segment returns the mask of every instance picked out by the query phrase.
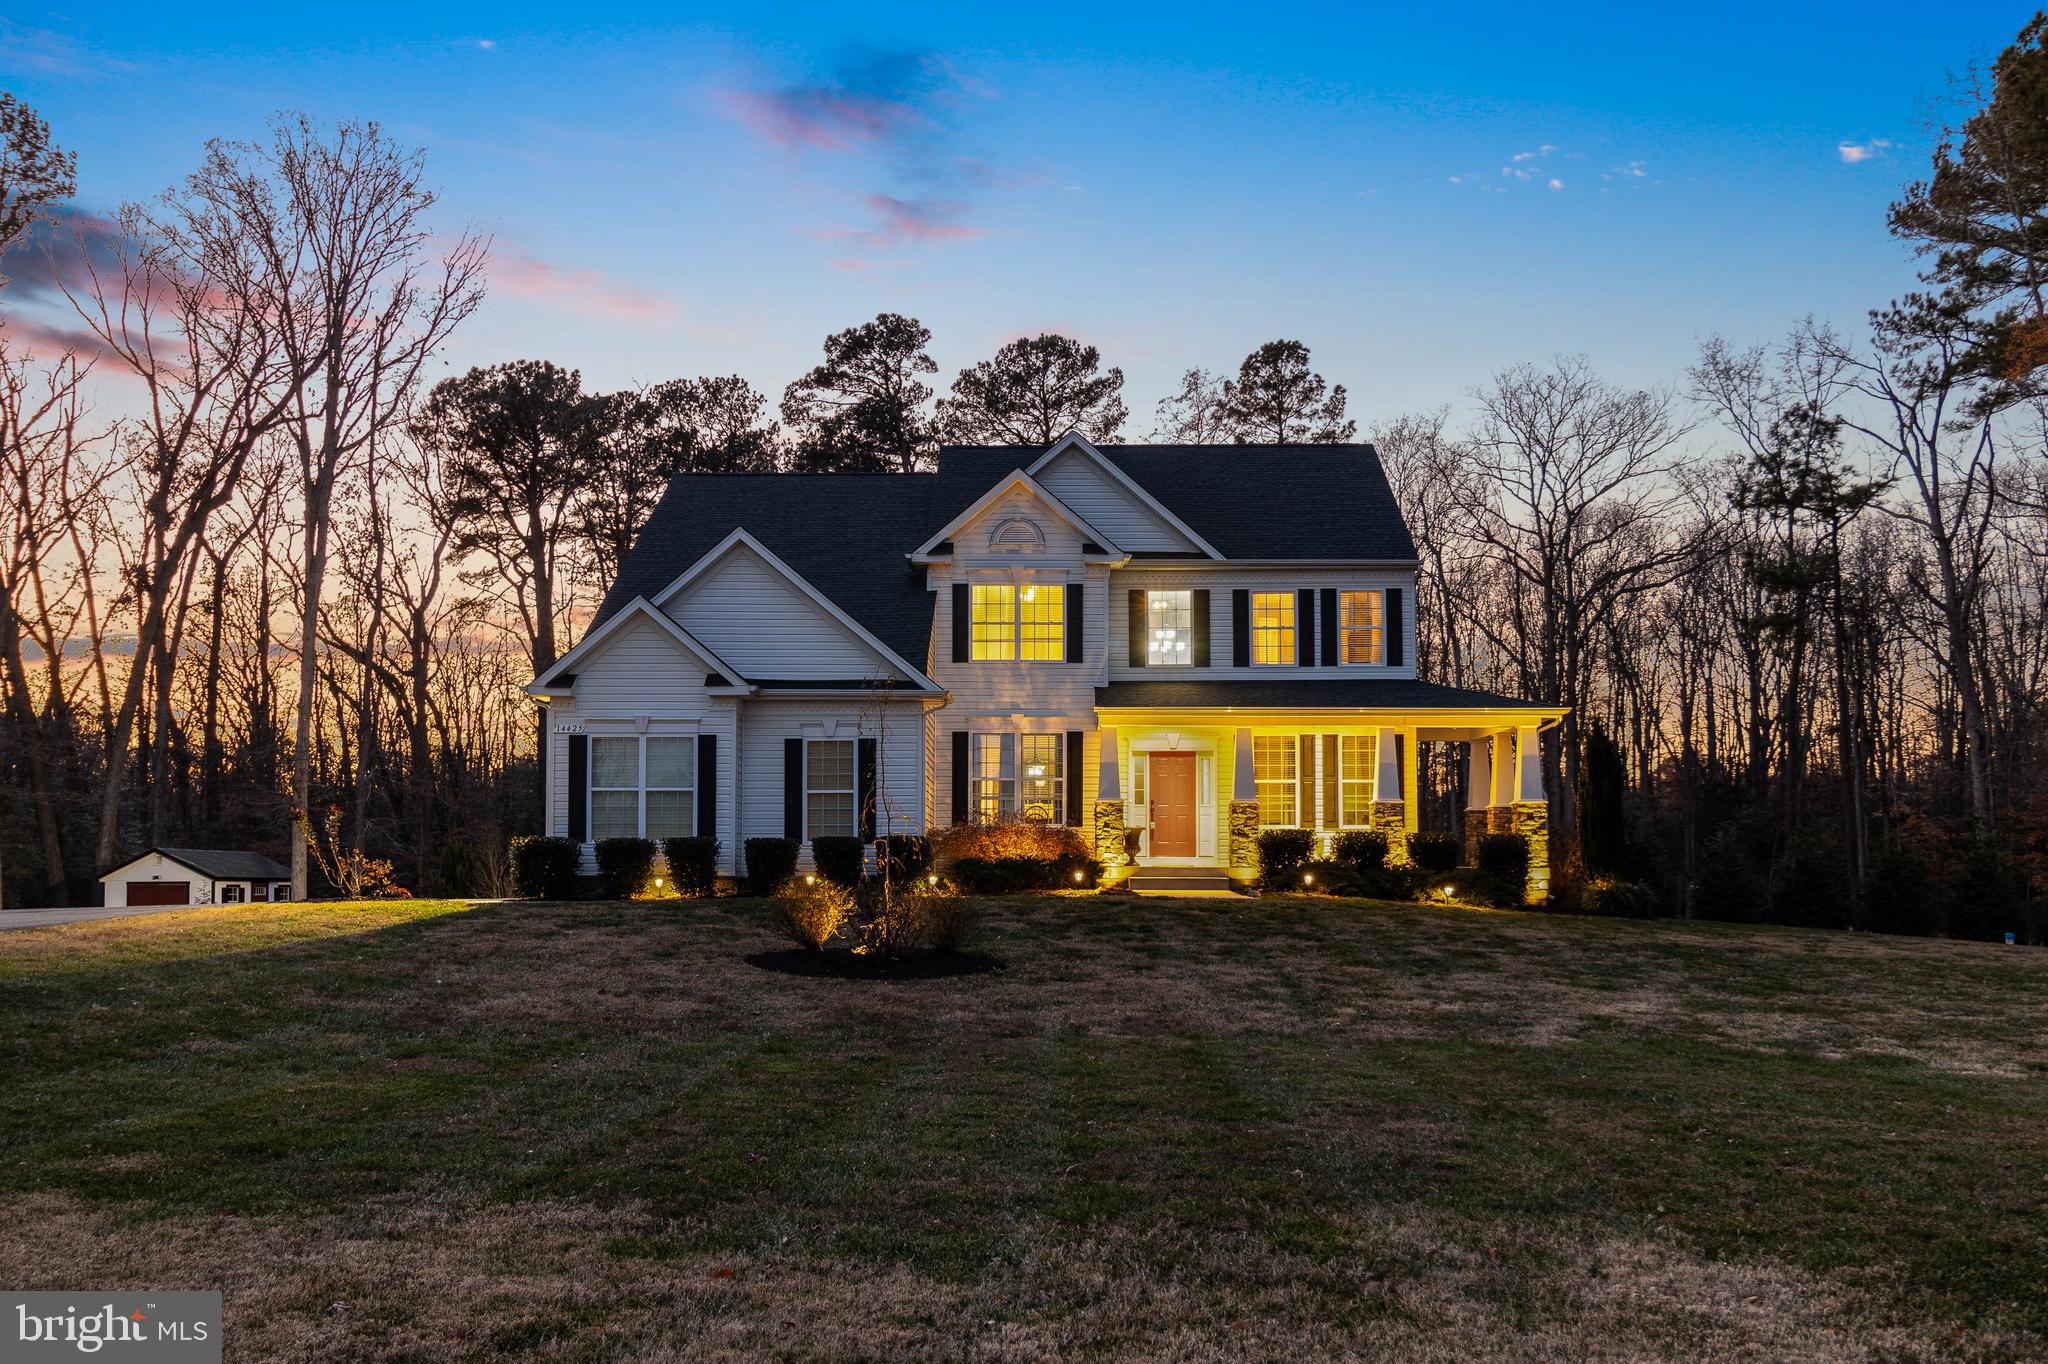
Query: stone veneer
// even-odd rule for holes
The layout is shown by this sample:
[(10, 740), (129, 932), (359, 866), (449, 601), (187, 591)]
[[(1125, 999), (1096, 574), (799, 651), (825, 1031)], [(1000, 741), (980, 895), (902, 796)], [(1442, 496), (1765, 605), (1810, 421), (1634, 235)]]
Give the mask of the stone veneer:
[(1130, 860), (1126, 851), (1125, 828), (1125, 804), (1120, 800), (1098, 800), (1094, 806), (1094, 838), (1096, 860), (1104, 867), (1105, 880), (1115, 879), (1122, 875)]
[(1387, 865), (1392, 866), (1408, 865), (1406, 814), (1405, 806), (1402, 802), (1379, 801), (1372, 804), (1369, 816), (1369, 828), (1384, 833), (1388, 842)]
[(1529, 843), (1529, 860), (1527, 896), (1528, 903), (1539, 903), (1547, 899), (1550, 867), (1547, 836), (1549, 809), (1546, 801), (1518, 802), (1509, 810), (1503, 810), (1511, 822), (1508, 831), (1522, 834)]
[(1256, 800), (1232, 800), (1229, 805), (1229, 848), (1228, 868), (1232, 879), (1240, 881), (1254, 881), (1259, 876), (1259, 854), (1257, 841), (1260, 830), (1259, 806)]

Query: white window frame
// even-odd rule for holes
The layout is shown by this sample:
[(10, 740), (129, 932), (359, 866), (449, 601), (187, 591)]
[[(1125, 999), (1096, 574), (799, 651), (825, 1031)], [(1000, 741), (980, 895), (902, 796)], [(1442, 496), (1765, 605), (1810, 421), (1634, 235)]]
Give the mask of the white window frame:
[[(859, 806), (859, 751), (857, 738), (806, 738), (804, 753), (804, 835), (807, 842), (821, 835), (815, 827), (812, 802), (814, 796), (846, 796), (851, 814), (851, 825), (844, 830), (824, 830), (822, 836), (858, 836), (861, 829), (861, 812)], [(848, 749), (847, 787), (813, 785), (813, 753), (819, 746), (840, 745)]]
[[(1288, 828), (1301, 827), (1302, 805), (1302, 776), (1299, 735), (1253, 735), (1254, 791), (1259, 810), (1261, 828)], [(1258, 756), (1260, 745), (1285, 744), (1290, 754), (1288, 761), (1292, 774), (1291, 778), (1260, 778), (1258, 771)], [(1266, 817), (1266, 802), (1262, 789), (1269, 786), (1285, 786), (1291, 788), (1292, 820), (1284, 823), (1269, 822)]]
[[(1377, 734), (1340, 735), (1338, 743), (1338, 807), (1335, 826), (1343, 830), (1371, 828), (1372, 808), (1376, 798), (1377, 755)], [(1352, 778), (1345, 775), (1346, 748), (1352, 745), (1362, 746), (1365, 753), (1363, 778)], [(1363, 788), (1363, 816), (1360, 823), (1347, 822), (1344, 817), (1348, 793), (1354, 788)]]
[(245, 887), (238, 883), (229, 883), (221, 885), (221, 904), (238, 904), (246, 902)]
[[(1251, 592), (1249, 617), (1251, 633), (1249, 656), (1252, 667), (1294, 666), (1298, 663), (1299, 629), (1297, 595), (1293, 590), (1279, 591), (1255, 591)], [(1260, 600), (1265, 598), (1279, 598), (1284, 604), (1284, 619), (1283, 623), (1262, 625), (1259, 618)], [(1260, 658), (1262, 637), (1274, 640), (1279, 657), (1268, 659)]]
[(1186, 589), (1146, 591), (1146, 617), (1140, 627), (1147, 632), (1146, 663), (1148, 667), (1183, 667), (1192, 665), (1193, 591)]
[[(1065, 732), (1035, 732), (1017, 735), (1017, 809), (1022, 817), (1033, 822), (1055, 825), (1065, 824)], [(1043, 782), (1049, 787), (1049, 815), (1043, 820), (1036, 819), (1028, 812), (1032, 803), (1028, 792), (1032, 784)], [(1042, 764), (1048, 769), (1045, 774), (1034, 777), (1031, 770), (1033, 764), (1030, 749), (1050, 751), (1050, 760)]]
[[(969, 661), (973, 662), (1065, 663), (1068, 621), (1066, 615), (1067, 584), (1063, 581), (1047, 582), (1025, 579), (969, 581)], [(981, 603), (993, 600), (1007, 601), (1007, 620), (984, 620)], [(1050, 615), (1052, 619), (1026, 620), (1027, 607), (1036, 607), (1038, 616)]]
[[(1339, 630), (1339, 665), (1352, 667), (1385, 666), (1387, 655), (1385, 608), (1385, 591), (1381, 589), (1341, 589), (1338, 598)], [(1363, 598), (1369, 605), (1370, 622), (1362, 625), (1347, 623), (1349, 605), (1354, 598)], [(1370, 658), (1354, 659), (1350, 656), (1352, 639), (1362, 634), (1370, 646)]]
[[(594, 843), (605, 837), (627, 837), (648, 838), (648, 796), (650, 791), (683, 795), (682, 806), (685, 813), (685, 831), (681, 834), (664, 833), (658, 837), (695, 836), (698, 814), (696, 797), (700, 751), (695, 734), (600, 734), (589, 737), (592, 749), (586, 772), (587, 837)], [(647, 758), (649, 740), (687, 742), (689, 746), (690, 785), (649, 788)], [(595, 745), (602, 743), (630, 743), (636, 744), (636, 777), (634, 786), (599, 786)], [(616, 794), (631, 792), (635, 798), (635, 832), (630, 834), (599, 833), (596, 826), (596, 797), (601, 794)]]

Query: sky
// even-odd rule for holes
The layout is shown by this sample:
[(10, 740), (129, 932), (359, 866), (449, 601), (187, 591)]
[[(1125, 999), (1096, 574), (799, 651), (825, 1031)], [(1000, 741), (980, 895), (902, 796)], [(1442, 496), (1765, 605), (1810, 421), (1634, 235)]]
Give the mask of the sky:
[(1468, 399), (1499, 368), (1579, 353), (1620, 384), (1675, 385), (1705, 336), (1766, 342), (1808, 313), (1848, 328), (1913, 283), (1912, 255), (1885, 230), (1885, 206), (1923, 168), (1955, 72), (1996, 55), (2032, 13), (2031, 4), (1679, 6), (920, 6), (544, 7), (355, 6), (343, 26), (331, 6), (51, 8), (26, 0), (0, 19), (0, 86), (26, 100), (79, 157), (79, 208), (100, 214), (176, 184), (212, 138), (255, 139), (278, 110), (373, 122), (427, 152), (438, 230), (492, 238), (491, 297), (448, 348), (448, 369), (535, 357), (581, 370), (589, 388), (738, 372), (772, 397), (818, 359), (823, 336), (888, 310), (915, 315), (931, 328), (940, 384), (1011, 338), (1055, 329), (1093, 344), (1124, 373), (1135, 438), (1188, 366), (1229, 371), (1261, 341), (1299, 338), (1365, 423)]

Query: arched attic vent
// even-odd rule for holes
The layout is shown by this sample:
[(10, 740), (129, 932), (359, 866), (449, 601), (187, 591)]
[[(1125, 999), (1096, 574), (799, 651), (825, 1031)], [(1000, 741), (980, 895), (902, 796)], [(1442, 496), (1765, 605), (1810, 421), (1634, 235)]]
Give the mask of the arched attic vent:
[(996, 550), (1031, 550), (1045, 548), (1045, 538), (1042, 530), (1037, 524), (1027, 518), (1019, 516), (1006, 519), (997, 524), (990, 532), (989, 541), (990, 548)]

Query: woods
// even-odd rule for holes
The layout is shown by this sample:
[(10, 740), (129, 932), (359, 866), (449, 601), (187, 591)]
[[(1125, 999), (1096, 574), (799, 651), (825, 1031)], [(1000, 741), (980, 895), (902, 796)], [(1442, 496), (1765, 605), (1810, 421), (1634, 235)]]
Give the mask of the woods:
[[(2048, 691), (2048, 460), (2039, 379), (2044, 365), (2048, 70), (2038, 18), (1973, 88), (1974, 104), (1937, 146), (1927, 180), (1903, 186), (1888, 226), (1923, 257), (1920, 282), (1858, 323), (1790, 320), (1782, 337), (1710, 338), (1689, 369), (1650, 391), (1611, 382), (1588, 357), (1536, 358), (1472, 380), (1463, 411), (1394, 412), (1383, 394), (1326, 380), (1302, 341), (1271, 339), (1219, 372), (1198, 356), (1135, 432), (1123, 373), (1093, 346), (1054, 332), (1017, 337), (944, 382), (924, 323), (890, 311), (824, 338), (817, 363), (772, 398), (739, 374), (682, 377), (596, 392), (564, 357), (513, 359), (432, 381), (450, 339), (485, 302), (492, 244), (445, 221), (422, 153), (375, 126), (280, 116), (260, 142), (213, 142), (183, 182), (104, 221), (72, 207), (78, 171), (56, 132), (12, 96), (0, 97), (0, 270), (26, 259), (60, 282), (68, 325), (29, 324), (0, 282), (0, 486), (10, 535), (0, 577), (0, 897), (6, 905), (80, 903), (119, 855), (148, 845), (247, 846), (291, 858), (296, 889), (472, 894), (505, 888), (508, 838), (538, 830), (538, 710), (519, 689), (577, 639), (669, 479), (680, 472), (917, 472), (948, 442), (1046, 444), (1073, 429), (1098, 442), (1374, 443), (1418, 544), (1422, 676), (1573, 708), (1543, 753), (1564, 900), (1598, 884), (1639, 883), (1670, 913), (1969, 932), (1972, 906), (2032, 899), (2048, 863), (2048, 754), (2034, 734)], [(1449, 830), (1464, 806), (1460, 772), (1447, 762), (1425, 773), (1428, 821)]]

